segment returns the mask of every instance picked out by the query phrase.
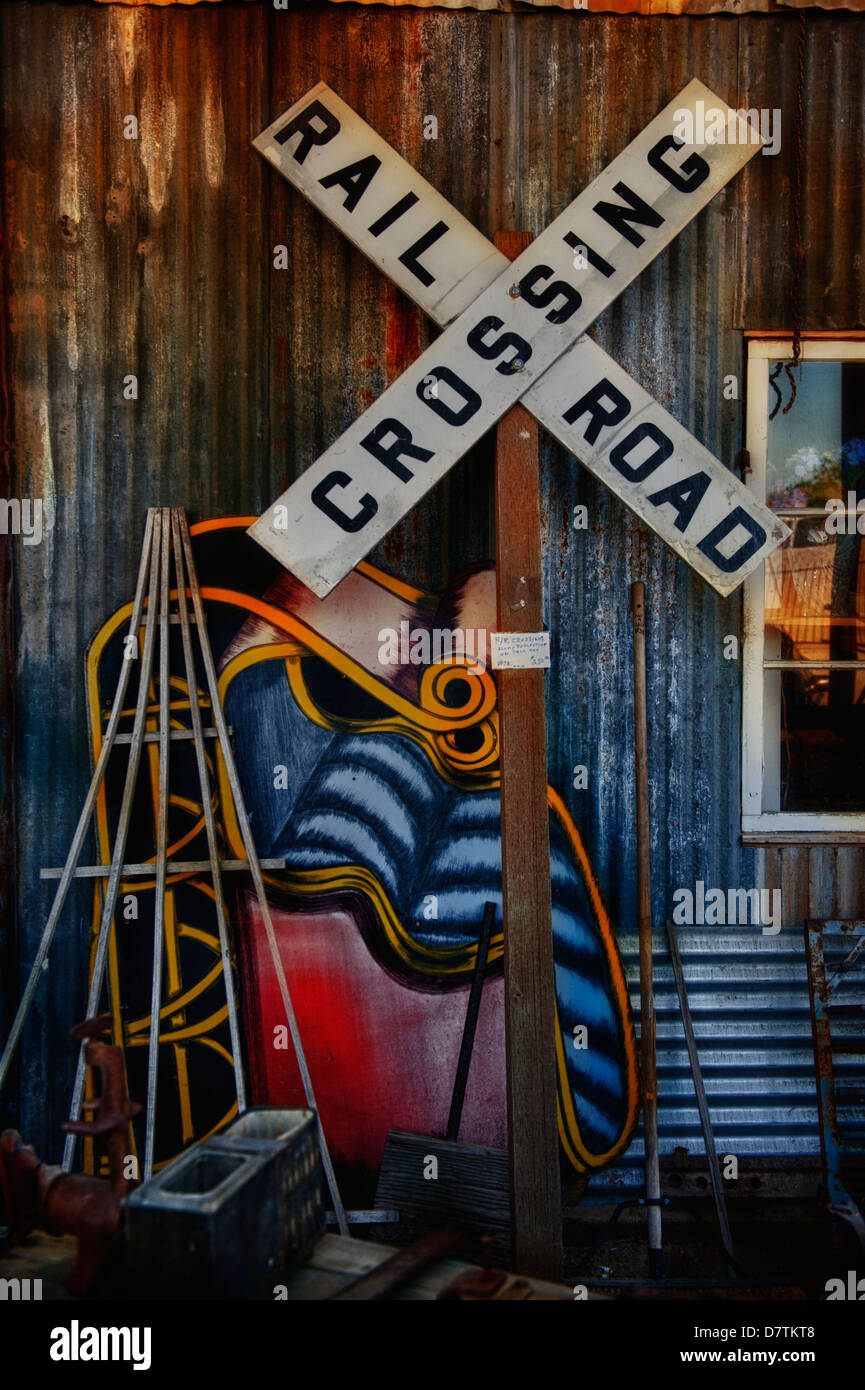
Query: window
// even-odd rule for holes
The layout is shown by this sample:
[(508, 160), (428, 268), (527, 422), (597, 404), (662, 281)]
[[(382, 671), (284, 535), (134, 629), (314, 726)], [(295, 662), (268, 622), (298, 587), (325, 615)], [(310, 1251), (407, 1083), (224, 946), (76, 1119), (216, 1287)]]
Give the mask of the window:
[(749, 484), (792, 530), (789, 539), (746, 581), (743, 662), (743, 838), (765, 842), (780, 833), (798, 839), (865, 838), (865, 334), (848, 338), (812, 337), (803, 341), (800, 367), (794, 369), (797, 399), (785, 416), (792, 390), (782, 364), (792, 356), (789, 338), (752, 338), (748, 344), (747, 438), (751, 470)]

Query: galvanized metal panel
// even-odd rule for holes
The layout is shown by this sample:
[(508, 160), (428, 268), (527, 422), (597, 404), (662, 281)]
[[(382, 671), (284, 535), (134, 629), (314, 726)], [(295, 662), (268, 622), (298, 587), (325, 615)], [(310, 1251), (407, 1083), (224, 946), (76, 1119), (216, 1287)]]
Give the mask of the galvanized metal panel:
[[(561, 13), (497, 15), (324, 7), (276, 13), (265, 7), (133, 8), (12, 3), (3, 7), (4, 139), (15, 495), (55, 498), (57, 522), (40, 547), (15, 549), (19, 633), (16, 704), (19, 962), (30, 961), (51, 894), (38, 869), (61, 861), (89, 778), (80, 656), (96, 627), (130, 594), (146, 505), (172, 502), (198, 516), (258, 512), (357, 417), (432, 339), (421, 313), (249, 149), (250, 139), (319, 80), (325, 80), (486, 236), (507, 225), (539, 233), (694, 74), (733, 105), (783, 108), (782, 154), (757, 158), (596, 321), (596, 341), (720, 459), (732, 467), (741, 446), (742, 327), (788, 327), (788, 217), (797, 16), (685, 20)], [(740, 634), (739, 599), (720, 599), (558, 445), (544, 437), (541, 454), (548, 626), (554, 635), (548, 710), (550, 776), (575, 814), (622, 940), (633, 988), (636, 980), (629, 581), (647, 581), (654, 917), (662, 923), (676, 885), (781, 886), (785, 929), (756, 951), (754, 932), (682, 935), (685, 975), (694, 981), (696, 1027), (723, 1142), (739, 1152), (817, 1154), (800, 921), (807, 915), (863, 914), (862, 849), (744, 851), (739, 842), (739, 666), (722, 658), (724, 635)], [(860, 157), (865, 129), (859, 19), (808, 14), (804, 318), (813, 329), (864, 323)], [(376, 562), (430, 590), (491, 550), (489, 442), (485, 441), (377, 548)], [(49, 1158), (56, 1155), (73, 1059), (63, 1034), (80, 1014), (90, 913), (87, 889), (77, 890), (26, 1045), (21, 1124)], [(669, 979), (663, 985), (661, 1108), (664, 1144), (701, 1149)], [(122, 117), (140, 115), (139, 144), (122, 140)], [(589, 530), (571, 529), (574, 504), (587, 504)], [(740, 400), (723, 400), (722, 379), (739, 375)], [(125, 374), (139, 375), (139, 400), (122, 399)], [(588, 790), (572, 788), (576, 763), (590, 767)], [(423, 140), (424, 115), (438, 115), (439, 139)], [(273, 268), (273, 246), (288, 247), (289, 270)]]
[[(818, 330), (849, 329), (865, 327), (865, 270), (861, 253), (865, 192), (859, 173), (865, 130), (865, 90), (861, 20), (851, 15), (816, 16), (810, 11), (806, 21), (802, 194), (804, 260), (801, 287), (803, 328)], [(753, 262), (750, 272), (742, 277), (735, 293), (734, 323), (748, 329), (792, 329), (793, 239), (792, 223), (795, 182), (795, 115), (796, 111), (798, 15), (790, 13), (747, 23), (740, 51), (739, 90), (760, 94), (758, 105), (782, 110), (782, 147), (779, 155), (758, 161), (763, 167), (744, 171), (745, 198), (739, 216), (740, 255)]]
[[(511, 12), (525, 4), (542, 8), (553, 6), (569, 10), (598, 13), (625, 13), (690, 15), (724, 13), (739, 14), (768, 11), (771, 0), (593, 0), (579, 6), (575, 0), (517, 0), (516, 4), (511, 0), (385, 0), (390, 5), (404, 4), (413, 8), (423, 8), (435, 5), (450, 9), (467, 8)], [(144, 4), (161, 6), (221, 3), (221, 0), (96, 0), (96, 3)], [(816, 0), (817, 8), (860, 10), (865, 8), (865, 0)], [(780, 4), (795, 6), (812, 4), (812, 0), (779, 0)], [(363, 4), (380, 4), (383, 0), (356, 0)], [(257, 0), (246, 0), (247, 4)]]

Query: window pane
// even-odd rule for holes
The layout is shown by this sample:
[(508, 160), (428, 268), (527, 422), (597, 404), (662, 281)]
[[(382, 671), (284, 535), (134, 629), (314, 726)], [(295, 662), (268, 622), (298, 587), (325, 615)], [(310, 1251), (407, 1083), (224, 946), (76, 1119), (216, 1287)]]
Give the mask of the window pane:
[[(865, 363), (807, 361), (793, 369), (797, 396), (787, 415), (783, 411), (790, 398), (790, 384), (783, 366), (774, 381), (784, 403), (768, 424), (766, 485), (768, 505), (774, 509), (821, 507), (832, 497), (847, 503), (849, 490), (865, 498), (865, 426), (862, 415), (865, 392)], [(779, 399), (771, 383), (776, 363), (770, 363), (770, 413)]]
[(764, 717), (765, 745), (763, 810), (767, 812), (865, 812), (865, 670), (818, 670), (769, 670), (764, 673)]
[[(857, 532), (857, 517), (851, 513), (837, 519), (853, 534), (828, 534), (821, 518), (787, 518), (793, 536), (766, 559), (765, 592), (766, 658), (813, 661), (838, 660), (865, 660), (865, 538)], [(865, 514), (860, 519), (865, 530)]]

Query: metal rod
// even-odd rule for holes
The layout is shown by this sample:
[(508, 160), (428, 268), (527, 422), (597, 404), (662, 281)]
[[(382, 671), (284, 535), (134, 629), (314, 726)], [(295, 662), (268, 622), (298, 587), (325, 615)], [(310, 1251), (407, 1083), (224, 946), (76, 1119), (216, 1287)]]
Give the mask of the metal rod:
[(133, 660), (127, 657), (130, 639), (134, 640), (136, 653), (145, 586), (149, 564), (154, 513), (148, 512), (135, 592), (125, 648), (110, 717), (90, 784), (63, 869), (57, 872), (60, 880), (34, 961), (0, 1060), (0, 1089), (4, 1084), (49, 952), (55, 929), (67, 897), (117, 734)]
[[(211, 866), (210, 859), (206, 860), (166, 860), (166, 867), (169, 874), (208, 872)], [(121, 867), (121, 878), (134, 877), (148, 877), (154, 875), (155, 863), (127, 863)], [(110, 873), (110, 865), (90, 865), (77, 868), (74, 877), (79, 878), (92, 878), (107, 877)], [(238, 872), (250, 870), (249, 860), (222, 859), (219, 863), (222, 872)], [(283, 869), (287, 866), (285, 858), (268, 858), (259, 861), (262, 868), (271, 869)], [(64, 870), (57, 868), (45, 868), (40, 871), (40, 877), (47, 880), (59, 878)]]
[[(819, 919), (807, 919), (805, 926), (805, 945), (815, 1065), (823, 1179), (831, 1203), (842, 1203), (848, 1198), (841, 1181), (841, 1134), (838, 1120), (833, 1057), (833, 1051), (842, 1051), (832, 1039), (826, 980), (823, 941), (823, 922)], [(861, 1046), (856, 1038), (857, 1052)]]
[[(156, 614), (159, 576), (162, 521), (160, 513), (155, 509), (153, 515), (149, 591), (145, 621), (145, 636), (139, 676), (138, 695), (129, 756), (111, 864), (97, 939), (91, 983), (85, 1017), (90, 1018), (98, 1014), (115, 906), (123, 865), (132, 806), (137, 783), (153, 664), (153, 654), (157, 624)], [(80, 1119), (87, 1069), (82, 1042), (78, 1060), (69, 1119), (75, 1123)], [(68, 1132), (65, 1142), (62, 1167), (67, 1173), (71, 1168), (78, 1136)]]
[(653, 982), (650, 842), (645, 634), (645, 603), (643, 582), (637, 581), (631, 585), (631, 599), (633, 630), (633, 661), (636, 799), (637, 807), (637, 868), (641, 1022), (641, 1058), (645, 1155), (645, 1177), (648, 1229), (649, 1274), (652, 1279), (662, 1278), (662, 1233), (658, 1133), (656, 1039)]
[(496, 912), (496, 903), (486, 901), (480, 931), (475, 966), (472, 979), (446, 1133), (447, 1141), (456, 1141), (458, 1137), (480, 1006), (492, 930)]
[(693, 1083), (702, 1127), (704, 1143), (723, 1246), (730, 1263), (730, 1272), (735, 1275), (735, 1254), (726, 1206), (725, 1197), (697, 1045), (691, 1015), (687, 990), (675, 930), (671, 920), (666, 921), (666, 930), (679, 1000)]
[[(192, 741), (194, 731), (182, 729), (177, 730), (170, 730), (169, 736), (171, 741)], [(160, 741), (160, 734), (156, 732), (147, 732), (144, 736), (144, 743), (155, 743)], [(115, 744), (131, 743), (131, 734), (118, 734), (115, 740)], [(202, 729), (204, 739), (214, 739), (218, 737), (217, 731), (211, 728)]]
[[(402, 1221), (402, 1214), (398, 1210), (388, 1209), (356, 1209), (345, 1211), (346, 1219), (349, 1225), (364, 1225), (393, 1224)], [(326, 1212), (326, 1226), (337, 1226), (336, 1217), (334, 1212)]]
[[(246, 1108), (245, 1083), (243, 1073), (242, 1046), (236, 1004), (228, 927), (214, 818), (212, 806), (200, 709), (197, 691), (197, 680), (188, 619), (186, 589), (178, 509), (173, 509), (171, 516), (181, 634), (199, 779), (213, 885), (230, 1032), (238, 1109), (241, 1114)], [(190, 583), (193, 577), (191, 552), (187, 557), (190, 567)]]
[(862, 933), (857, 943), (842, 961), (834, 975), (826, 982), (826, 994), (827, 1000), (839, 985), (847, 972), (853, 969), (865, 949), (865, 933)]
[(254, 884), (267, 939), (308, 1106), (315, 1111), (323, 1165), (341, 1234), (349, 1235), (345, 1213), (316, 1102), (312, 1083), (271, 917), (261, 870), (245, 807), (243, 795), (232, 752), (219, 696), (217, 677), (210, 646), (185, 513), (178, 508), (178, 517), (185, 555), (194, 611), (197, 619), (200, 647), (208, 683), (214, 724), (219, 731), (220, 745)]
[(149, 1042), (145, 1134), (144, 1179), (149, 1181), (153, 1171), (158, 1077), (160, 1014), (162, 991), (162, 974), (168, 828), (169, 760), (170, 739), (169, 632), (169, 587), (170, 539), (168, 509), (163, 509), (161, 523), (161, 549), (159, 659), (159, 771), (155, 892), (154, 905), (153, 954), (151, 1001), (151, 1020)]

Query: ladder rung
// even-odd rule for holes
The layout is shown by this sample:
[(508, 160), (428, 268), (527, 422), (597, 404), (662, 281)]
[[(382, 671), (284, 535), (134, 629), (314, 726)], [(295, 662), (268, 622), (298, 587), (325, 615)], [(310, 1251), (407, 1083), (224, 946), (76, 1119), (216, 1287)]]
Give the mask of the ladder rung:
[[(194, 739), (194, 732), (190, 730), (170, 730), (170, 740), (175, 741), (185, 741)], [(130, 744), (132, 737), (131, 733), (122, 733), (115, 736), (114, 744)], [(146, 732), (143, 736), (144, 741), (150, 743), (160, 742), (160, 732)], [(218, 731), (214, 728), (207, 728), (202, 731), (205, 738), (218, 738)], [(233, 736), (233, 727), (229, 726), (226, 731)]]
[[(211, 868), (210, 860), (184, 861), (167, 860), (166, 865), (167, 874), (209, 872)], [(124, 864), (121, 869), (121, 877), (150, 877), (155, 875), (156, 869), (155, 863), (143, 864)], [(79, 866), (73, 875), (77, 878), (89, 878), (108, 877), (111, 871), (111, 865)], [(219, 860), (219, 868), (225, 872), (237, 872), (249, 870), (249, 860)], [(287, 866), (284, 858), (259, 859), (259, 864), (262, 869), (283, 869)], [(58, 879), (62, 877), (63, 868), (43, 868), (40, 872), (40, 879)]]
[[(171, 613), (169, 616), (169, 625), (180, 625), (181, 621), (179, 614), (175, 613)], [(188, 613), (187, 620), (190, 626), (196, 625), (197, 620), (193, 613)], [(161, 615), (158, 615), (157, 621), (161, 622)]]

